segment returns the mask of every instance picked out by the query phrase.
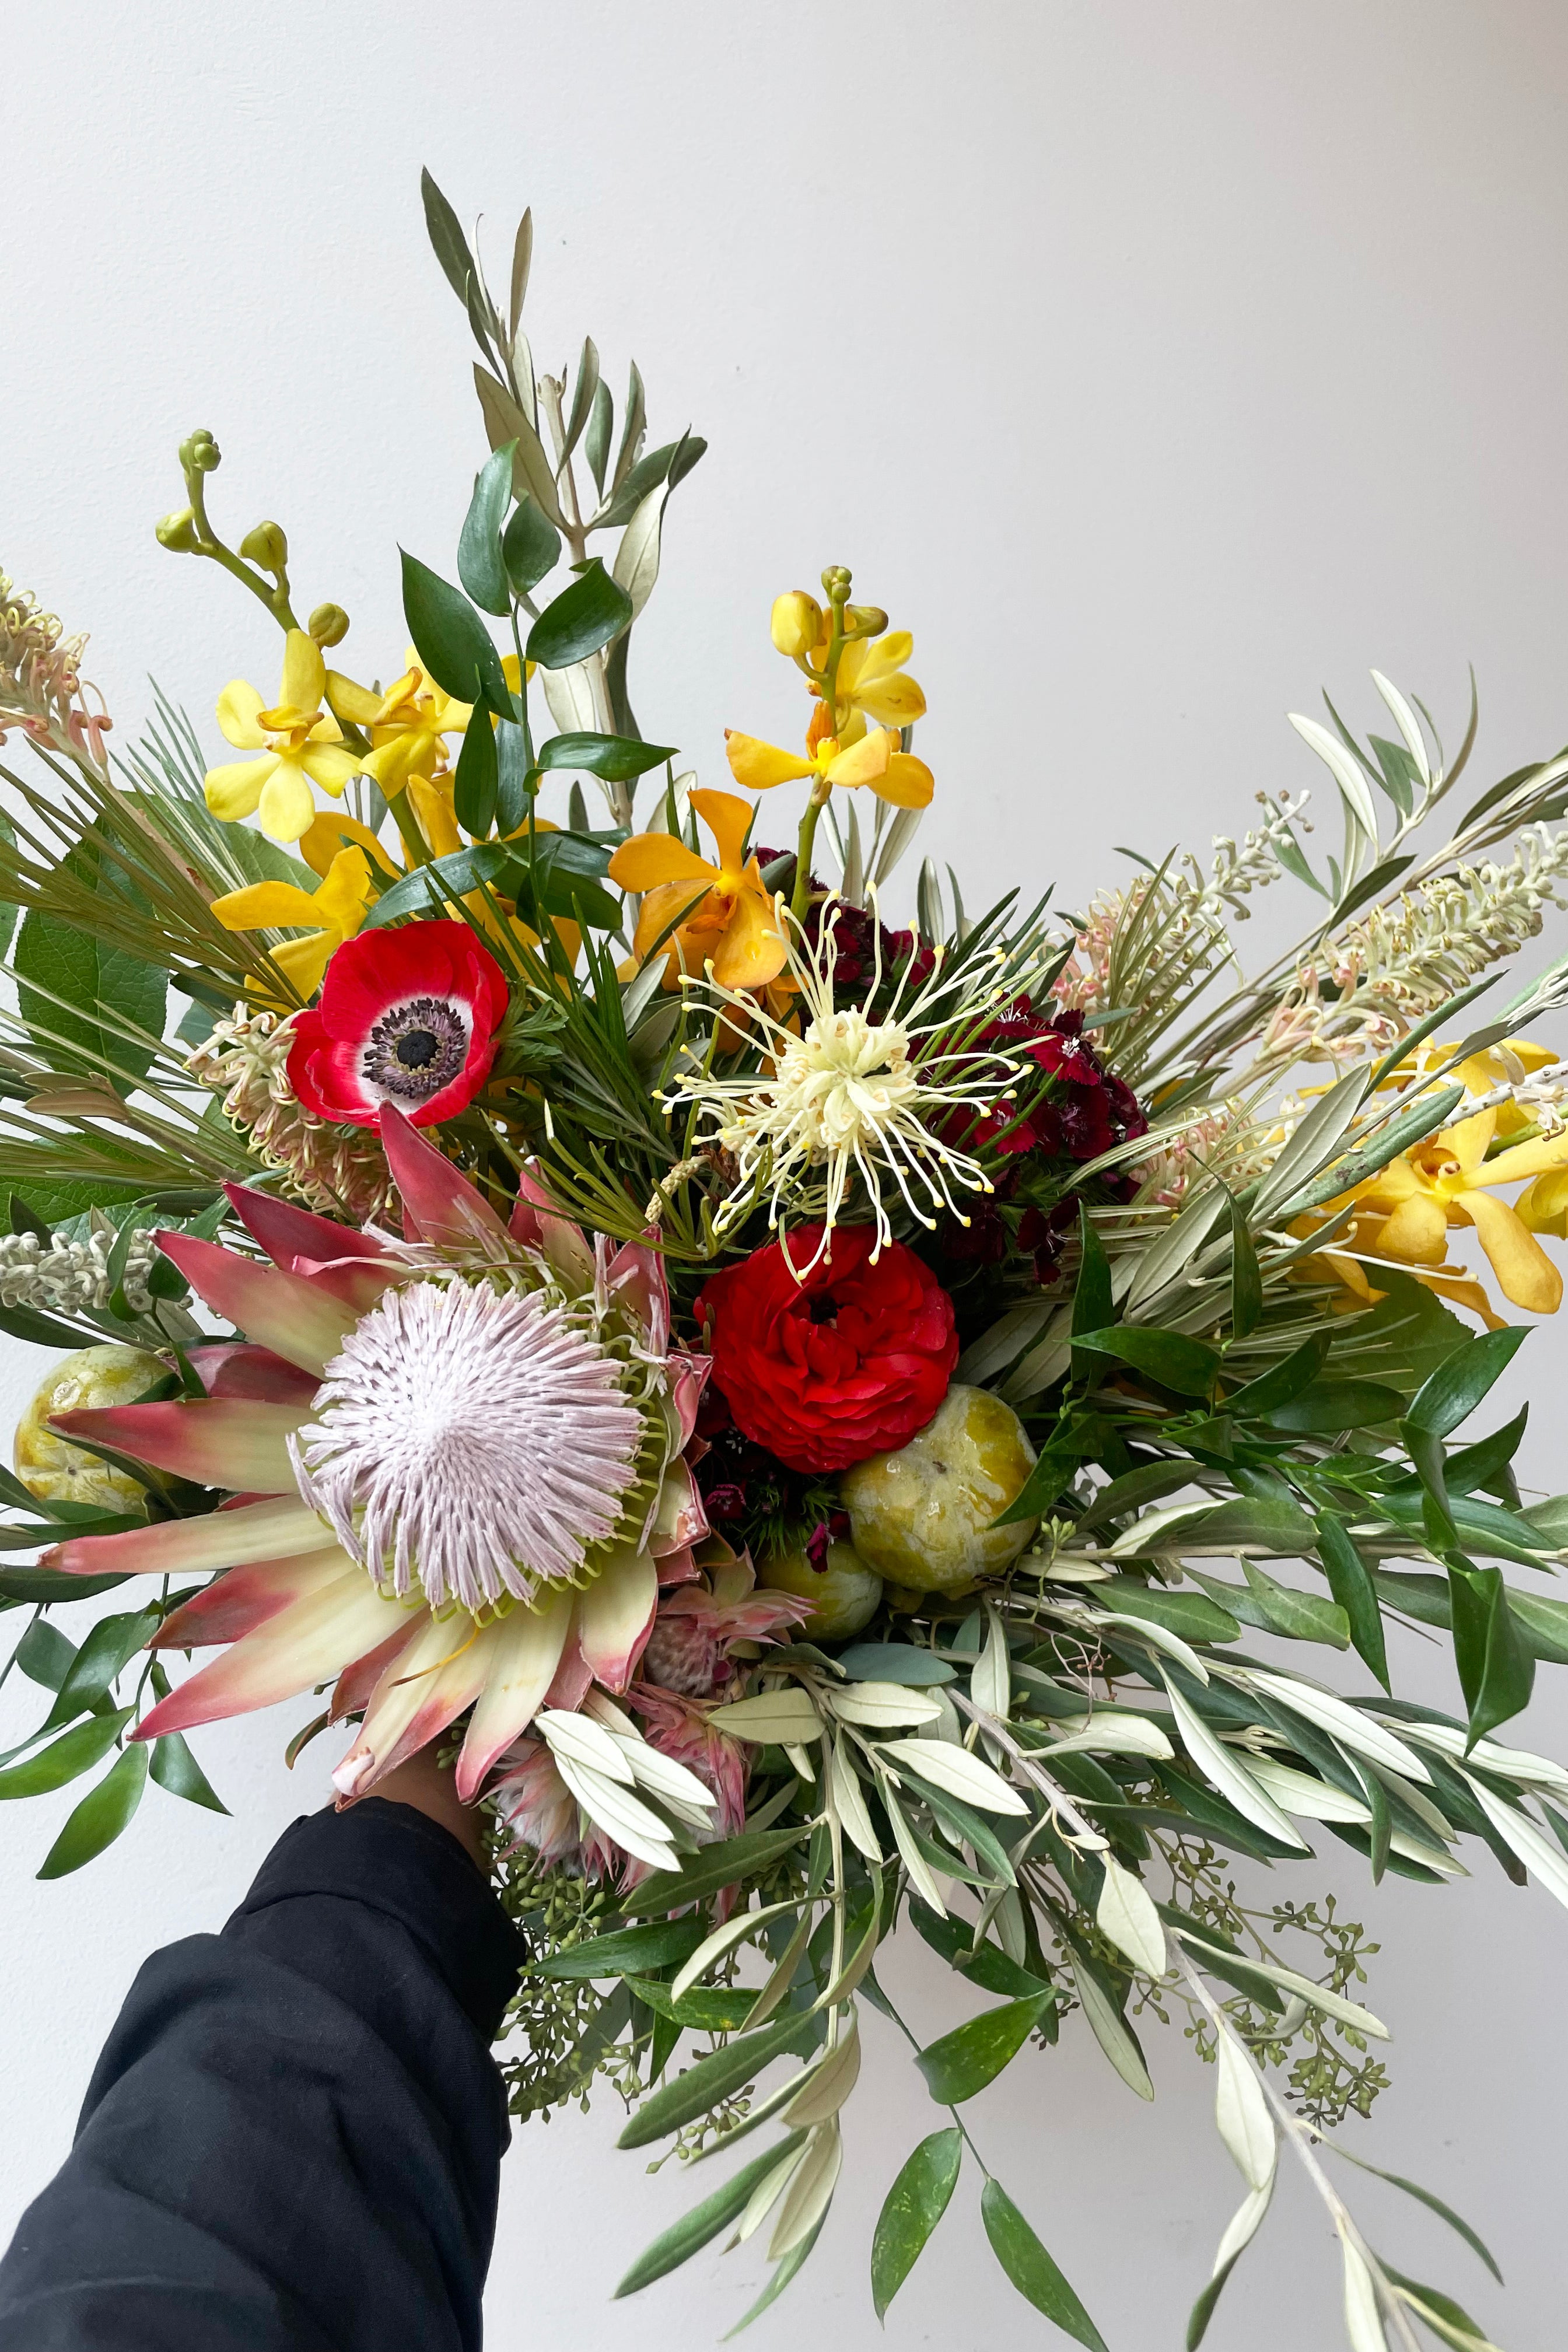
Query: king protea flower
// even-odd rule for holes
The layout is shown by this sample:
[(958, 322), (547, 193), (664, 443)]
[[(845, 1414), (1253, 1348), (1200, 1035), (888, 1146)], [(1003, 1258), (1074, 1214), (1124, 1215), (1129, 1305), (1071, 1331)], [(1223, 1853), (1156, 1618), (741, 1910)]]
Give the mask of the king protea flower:
[(576, 1709), (594, 1684), (624, 1692), (654, 1624), (660, 1584), (696, 1577), (691, 1546), (708, 1528), (686, 1459), (708, 1361), (670, 1348), (668, 1292), (658, 1255), (643, 1245), (588, 1242), (526, 1174), (509, 1225), (391, 1104), (384, 1105), (381, 1135), (405, 1213), (406, 1239), (342, 1226), (256, 1191), (231, 1187), (232, 1205), (271, 1264), (186, 1234), (163, 1234), (159, 1244), (208, 1306), (247, 1335), (245, 1343), (198, 1349), (206, 1398), (65, 1413), (55, 1426), (157, 1469), (231, 1491), (215, 1513), (56, 1546), (47, 1564), (79, 1575), (224, 1571), (173, 1612), (153, 1639), (163, 1652), (221, 1645), (222, 1653), (157, 1705), (131, 1736), (143, 1740), (266, 1706), (335, 1679), (330, 1719), (364, 1718), (333, 1780), (351, 1799), (472, 1708), (456, 1773), (465, 1801), (541, 1708)]

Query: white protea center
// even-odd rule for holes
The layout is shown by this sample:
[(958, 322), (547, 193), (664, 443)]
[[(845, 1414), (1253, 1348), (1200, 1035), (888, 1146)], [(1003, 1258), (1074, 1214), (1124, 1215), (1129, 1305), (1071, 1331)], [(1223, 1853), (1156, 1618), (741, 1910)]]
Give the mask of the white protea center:
[(392, 1290), (360, 1321), (327, 1369), (310, 1423), (291, 1443), (300, 1494), (327, 1517), (346, 1550), (399, 1598), (419, 1585), (434, 1608), (453, 1601), (476, 1612), (506, 1598), (529, 1600), (542, 1584), (575, 1581), (590, 1548), (613, 1535), (637, 1474), (644, 1416), (623, 1387), (624, 1365), (596, 1338), (583, 1314), (547, 1294), (457, 1280), (417, 1282)]

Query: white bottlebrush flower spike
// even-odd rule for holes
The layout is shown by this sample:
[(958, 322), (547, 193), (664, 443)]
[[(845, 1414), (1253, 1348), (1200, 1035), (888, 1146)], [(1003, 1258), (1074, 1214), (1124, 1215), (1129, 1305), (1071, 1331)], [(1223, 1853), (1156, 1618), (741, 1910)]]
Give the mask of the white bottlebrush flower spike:
[(313, 1423), (291, 1440), (301, 1494), (328, 1518), (343, 1547), (402, 1600), (418, 1584), (434, 1608), (454, 1600), (473, 1611), (508, 1596), (528, 1600), (542, 1583), (573, 1581), (589, 1547), (611, 1536), (636, 1472), (643, 1415), (621, 1389), (622, 1368), (563, 1299), (484, 1283), (426, 1281), (395, 1289), (350, 1332), (315, 1401)]
[[(728, 989), (710, 974), (689, 983), (742, 1016), (765, 1054), (763, 1067), (733, 1076), (694, 1076), (665, 1095), (667, 1106), (692, 1101), (711, 1123), (702, 1138), (734, 1156), (738, 1179), (720, 1225), (732, 1223), (765, 1194), (774, 1229), (786, 1202), (797, 1216), (821, 1217), (825, 1250), (858, 1173), (877, 1226), (876, 1256), (893, 1235), (886, 1201), (890, 1185), (920, 1224), (932, 1231), (940, 1209), (968, 1223), (953, 1191), (986, 1192), (994, 1189), (978, 1160), (946, 1140), (941, 1130), (958, 1112), (994, 1113), (1008, 1101), (1020, 1066), (1003, 1053), (973, 1048), (971, 1040), (1027, 983), (1015, 973), (1001, 981), (996, 961), (984, 961), (950, 980), (939, 945), (926, 977), (911, 985), (916, 959), (911, 958), (880, 1018), (868, 1016), (883, 983), (880, 935), (874, 894), (870, 901), (875, 952), (872, 974), (860, 1006), (835, 1008), (837, 901), (825, 906), (815, 944), (787, 913), (788, 974), (798, 992), (800, 1034), (772, 1015), (754, 997)], [(796, 1269), (803, 1278), (816, 1259)]]

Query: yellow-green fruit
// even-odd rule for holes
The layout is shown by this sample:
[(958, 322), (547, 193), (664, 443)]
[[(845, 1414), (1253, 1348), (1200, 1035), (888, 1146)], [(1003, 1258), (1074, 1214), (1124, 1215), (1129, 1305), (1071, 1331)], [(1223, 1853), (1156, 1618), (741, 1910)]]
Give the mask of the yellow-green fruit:
[(1004, 1570), (1024, 1548), (1037, 1523), (1032, 1519), (995, 1529), (990, 1524), (1021, 1492), (1035, 1461), (1035, 1451), (1014, 1411), (989, 1391), (954, 1383), (933, 1420), (900, 1451), (873, 1456), (843, 1474), (840, 1497), (850, 1515), (853, 1543), (866, 1560), (892, 1582), (917, 1591), (955, 1594), (968, 1589), (976, 1578)]
[(825, 1566), (818, 1571), (803, 1548), (768, 1557), (760, 1569), (762, 1585), (801, 1596), (814, 1603), (812, 1614), (802, 1629), (809, 1635), (838, 1640), (860, 1631), (876, 1612), (882, 1598), (882, 1578), (868, 1567), (852, 1545), (842, 1541), (828, 1544)]
[(153, 1352), (126, 1345), (108, 1343), (78, 1349), (53, 1367), (39, 1386), (16, 1432), (13, 1465), (29, 1492), (47, 1501), (85, 1502), (112, 1511), (141, 1504), (143, 1490), (128, 1475), (72, 1445), (47, 1426), (50, 1416), (79, 1409), (98, 1409), (131, 1402), (164, 1376), (168, 1367)]

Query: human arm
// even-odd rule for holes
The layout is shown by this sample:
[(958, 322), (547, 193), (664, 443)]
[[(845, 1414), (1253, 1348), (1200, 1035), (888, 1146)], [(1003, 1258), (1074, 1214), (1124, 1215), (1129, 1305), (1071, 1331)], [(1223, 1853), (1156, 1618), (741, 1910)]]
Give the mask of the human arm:
[(396, 2343), (457, 2352), (477, 2347), (507, 2120), (489, 2045), (516, 1978), (521, 1942), (472, 1861), (432, 1811), (445, 1793), (416, 1774), (394, 1795), (297, 1821), (269, 1854), (244, 1903), (218, 1936), (195, 1936), (153, 1955), (139, 1974), (91, 2078), (71, 2156), (23, 2218), (0, 2269), (0, 2352), (383, 2352)]

